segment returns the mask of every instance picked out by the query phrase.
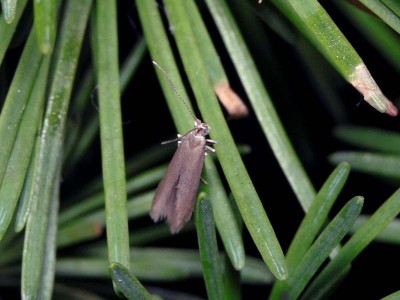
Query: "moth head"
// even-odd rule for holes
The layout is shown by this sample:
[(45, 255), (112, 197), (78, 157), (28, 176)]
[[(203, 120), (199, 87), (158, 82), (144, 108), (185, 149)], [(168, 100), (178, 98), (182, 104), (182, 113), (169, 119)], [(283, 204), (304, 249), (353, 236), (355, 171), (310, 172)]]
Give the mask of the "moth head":
[(204, 136), (208, 135), (209, 131), (211, 128), (207, 123), (203, 123), (201, 120), (197, 119), (196, 119), (195, 123), (195, 127), (197, 134), (202, 134), (200, 135)]

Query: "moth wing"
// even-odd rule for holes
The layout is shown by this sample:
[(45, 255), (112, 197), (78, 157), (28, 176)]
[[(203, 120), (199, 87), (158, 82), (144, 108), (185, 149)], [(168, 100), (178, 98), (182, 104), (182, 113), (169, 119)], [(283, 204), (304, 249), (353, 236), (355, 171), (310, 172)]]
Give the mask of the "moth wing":
[(176, 188), (178, 183), (179, 175), (179, 171), (181, 167), (183, 157), (183, 153), (182, 144), (176, 151), (173, 157), (163, 178), (159, 184), (156, 191), (151, 208), (150, 215), (154, 222), (157, 222), (161, 220), (166, 218), (168, 213), (168, 208), (176, 197)]
[(191, 217), (200, 181), (204, 160), (204, 148), (206, 143), (205, 139), (197, 138), (191, 133), (184, 137), (173, 158), (169, 166), (166, 174), (158, 186), (153, 202), (150, 215), (154, 221), (158, 221), (162, 219), (167, 218), (172, 233), (177, 233)]
[(192, 153), (190, 159), (181, 170), (181, 174), (178, 181), (176, 193), (176, 199), (174, 203), (173, 210), (168, 215), (168, 221), (170, 225), (171, 232), (176, 233), (190, 220), (197, 196), (202, 171), (204, 162), (204, 147), (199, 147), (194, 150), (192, 148)]

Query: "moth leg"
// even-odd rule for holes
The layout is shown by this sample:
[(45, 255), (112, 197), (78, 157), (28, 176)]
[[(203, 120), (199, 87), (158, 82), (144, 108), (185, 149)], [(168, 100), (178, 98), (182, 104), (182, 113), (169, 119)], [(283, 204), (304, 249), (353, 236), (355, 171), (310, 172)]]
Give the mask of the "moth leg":
[(219, 143), (218, 142), (214, 140), (210, 139), (206, 139), (206, 143), (215, 144)]
[(205, 151), (206, 149), (205, 153), (207, 156), (207, 152), (215, 152), (215, 149), (210, 146), (206, 145), (205, 146)]
[(205, 184), (208, 185), (208, 183), (204, 178), (200, 177), (201, 181)]

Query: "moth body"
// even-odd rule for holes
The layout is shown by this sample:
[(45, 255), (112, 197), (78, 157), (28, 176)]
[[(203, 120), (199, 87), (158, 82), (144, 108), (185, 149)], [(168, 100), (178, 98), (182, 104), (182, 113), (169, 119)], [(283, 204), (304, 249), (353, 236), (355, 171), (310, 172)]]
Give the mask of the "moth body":
[(212, 140), (206, 139), (210, 128), (207, 124), (202, 122), (198, 119), (195, 120), (195, 128), (184, 135), (178, 135), (178, 138), (168, 142), (178, 141), (178, 147), (168, 167), (167, 171), (159, 185), (156, 191), (150, 213), (151, 218), (156, 222), (166, 219), (169, 224), (172, 233), (176, 233), (180, 231), (186, 222), (190, 221), (196, 199), (206, 152), (215, 150), (208, 145), (217, 143)]

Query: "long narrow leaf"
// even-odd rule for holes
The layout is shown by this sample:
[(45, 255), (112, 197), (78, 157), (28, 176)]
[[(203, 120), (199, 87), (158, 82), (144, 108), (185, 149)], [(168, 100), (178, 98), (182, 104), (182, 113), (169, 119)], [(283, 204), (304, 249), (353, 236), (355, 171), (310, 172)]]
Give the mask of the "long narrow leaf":
[(98, 1), (96, 7), (96, 50), (97, 74), (99, 89), (100, 123), (102, 158), (102, 164), (105, 198), (107, 229), (107, 242), (109, 249), (109, 261), (120, 263), (129, 269), (129, 242), (128, 225), (126, 205), (126, 188), (124, 156), (122, 133), (122, 122), (120, 102), (118, 58), (117, 22), (116, 1)]
[[(384, 1), (372, 0), (358, 0), (378, 16), (387, 24), (391, 27), (399, 34), (400, 34), (400, 17), (394, 12), (384, 3), (381, 3)], [(399, 9), (399, 7), (397, 4), (396, 8)]]
[(26, 110), (23, 115), (10, 157), (8, 162), (3, 181), (0, 188), (0, 218), (0, 240), (10, 223), (23, 186), (33, 149), (39, 127), (39, 122), (41, 121), (44, 108), (46, 85), (48, 80), (47, 76), (49, 70), (50, 62), (49, 58), (44, 58), (41, 63), (40, 69), (34, 86), (31, 93), (30, 98), (27, 104)]
[[(162, 248), (149, 248), (133, 248), (131, 252), (132, 262), (131, 269), (133, 274), (140, 280), (157, 280), (169, 282), (175, 280), (180, 280), (190, 278), (202, 278), (203, 274), (199, 255), (198, 251), (186, 249)], [(80, 258), (67, 258), (59, 257), (56, 268), (56, 274), (60, 276), (73, 276), (97, 278), (109, 278), (109, 273), (108, 264), (104, 257)], [(262, 260), (247, 256), (246, 259), (246, 265), (241, 272), (242, 276), (242, 282), (252, 284), (268, 284), (273, 280), (273, 276), (265, 266)]]
[[(396, 218), (375, 237), (374, 241), (376, 241), (394, 244), (399, 245), (400, 243), (400, 219)], [(371, 216), (367, 215), (360, 215), (357, 219), (351, 231), (352, 234), (356, 233), (365, 223), (367, 223)]]
[(33, 198), (35, 173), (36, 165), (38, 162), (37, 158), (39, 147), (40, 138), (37, 135), (34, 146), (27, 171), (23, 188), (20, 195), (17, 214), (15, 222), (15, 231), (20, 232), (25, 227), (29, 214), (30, 205)]
[[(348, 3), (340, 1), (334, 3), (341, 9), (342, 9), (350, 21), (362, 32), (365, 37), (375, 48), (379, 49), (380, 54), (385, 56), (388, 61), (400, 72), (400, 59), (398, 55), (398, 50), (400, 46), (400, 41), (398, 38), (398, 34), (396, 33), (374, 15), (368, 13), (359, 9)], [(400, 3), (396, 0), (393, 0), (397, 3), (400, 12)], [(393, 1), (392, 0), (388, 0), (387, 2)]]
[(348, 232), (359, 214), (364, 202), (362, 197), (355, 197), (346, 204), (342, 209), (328, 225), (320, 235), (301, 260), (289, 279), (287, 284), (288, 288), (286, 295), (288, 300), (297, 298), (303, 290), (306, 285), (334, 248)]
[(25, 235), (22, 271), (22, 299), (34, 299), (37, 295), (43, 268), (43, 259), (46, 244), (49, 206), (57, 167), (62, 156), (62, 143), (66, 116), (77, 63), (92, 1), (86, 0), (78, 3), (70, 1), (66, 10), (64, 26), (60, 36), (60, 53), (56, 64), (53, 81), (49, 97), (43, 128), (41, 133), (38, 157), (39, 161), (36, 166), (34, 183), (35, 182), (33, 197)]
[(324, 269), (315, 279), (309, 287), (304, 295), (304, 299), (323, 299), (327, 292), (327, 287), (329, 287), (331, 279), (334, 275), (343, 271), (373, 240), (393, 219), (400, 211), (400, 190), (397, 190), (394, 194), (381, 205), (370, 218), (367, 223), (358, 230), (342, 248), (337, 255)]
[[(92, 221), (88, 221), (85, 219), (78, 222), (73, 222), (69, 225), (59, 229), (58, 234), (57, 241), (57, 245), (58, 249), (78, 244), (87, 241), (93, 240), (100, 237), (103, 233), (104, 229), (104, 225), (100, 222)], [(104, 217), (104, 214), (101, 216)]]
[(294, 267), (298, 264), (327, 220), (328, 215), (339, 194), (343, 188), (346, 182), (350, 172), (350, 166), (346, 163), (341, 163), (331, 174), (325, 182), (311, 206), (298, 229), (295, 236), (292, 241), (286, 256), (288, 264)]
[(0, 34), (2, 41), (0, 44), (0, 66), (2, 65), (3, 59), (14, 33), (16, 29), (20, 18), (23, 12), (28, 1), (29, 0), (18, 0), (18, 4), (16, 10), (14, 19), (12, 23), (11, 24), (7, 24), (8, 18), (7, 20), (4, 18), (0, 18)]
[[(71, 245), (80, 242), (97, 237), (101, 234), (103, 225), (106, 225), (106, 218), (107, 212), (103, 209), (101, 209), (76, 219), (61, 224), (59, 232), (59, 246)], [(153, 191), (131, 198), (127, 204), (127, 212), (126, 216), (130, 219), (141, 217), (149, 213), (152, 199), (154, 195)]]
[(37, 74), (42, 60), (42, 56), (38, 51), (35, 40), (35, 32), (32, 30), (26, 43), (16, 71), (1, 112), (0, 123), (0, 139), (2, 143), (0, 154), (0, 182), (2, 181), (12, 148), (14, 144), (22, 117), (34, 85)]
[[(23, 240), (21, 239), (16, 239), (18, 240), (13, 240), (13, 243), (8, 246), (7, 248), (2, 250), (2, 255), (0, 258), (0, 265), (3, 266), (20, 261), (21, 257), (23, 253)], [(20, 274), (20, 267), (18, 273)]]
[(389, 154), (389, 153), (394, 154), (400, 155), (400, 134), (394, 131), (390, 131), (372, 127), (352, 126), (342, 126), (335, 128), (334, 133), (337, 138), (345, 142), (355, 146), (369, 150), (374, 150)]
[[(132, 232), (130, 236), (130, 242), (131, 246), (142, 246), (166, 238), (170, 237), (171, 235), (168, 225), (165, 223), (159, 224), (139, 230)], [(187, 232), (194, 231), (195, 227), (193, 222), (189, 222), (191, 223), (186, 224), (180, 232), (181, 234)]]
[(44, 257), (43, 266), (43, 270), (40, 288), (38, 294), (38, 299), (48, 300), (52, 299), (55, 276), (56, 255), (57, 247), (56, 236), (57, 238), (57, 222), (60, 197), (61, 171), (62, 164), (60, 160), (53, 188), (49, 210), (49, 225), (47, 229), (46, 252)]
[(398, 1), (394, 0), (381, 0), (381, 2), (385, 4), (388, 7), (400, 18), (400, 3)]
[[(326, 221), (331, 208), (343, 187), (348, 177), (350, 169), (349, 165), (346, 163), (342, 163), (335, 169), (325, 182), (318, 194), (316, 198), (311, 205), (307, 213), (299, 227), (290, 245), (286, 256), (289, 272), (293, 271), (297, 267), (317, 235)], [(270, 299), (277, 299), (282, 294), (284, 289), (288, 288), (288, 281), (276, 281), (270, 295)]]
[(385, 97), (364, 63), (358, 54), (343, 34), (318, 1), (312, 0), (308, 0), (300, 2), (295, 0), (273, 0), (273, 2), (295, 25), (331, 63), (346, 80), (351, 84), (363, 95), (365, 100), (373, 107), (380, 112), (395, 116), (397, 115), (397, 110), (393, 103)]
[(206, 197), (206, 193), (201, 193), (198, 197), (196, 205), (196, 226), (198, 239), (199, 249), (207, 292), (208, 298), (214, 300), (222, 299), (223, 289), (223, 285), (221, 267), (221, 262), (219, 256), (213, 215), (211, 203)]
[(49, 54), (52, 52), (55, 40), (56, 33), (56, 29), (57, 1), (53, 0), (35, 0), (33, 5), (34, 9), (34, 22), (38, 45), (40, 49), (43, 54)]
[(223, 277), (224, 299), (229, 300), (238, 300), (242, 299), (241, 294), (241, 287), (240, 272), (234, 269), (230, 261), (227, 257), (228, 256), (224, 256), (223, 267), (223, 271), (222, 275)]
[(128, 55), (127, 59), (124, 62), (121, 68), (120, 77), (119, 82), (120, 80), (120, 86), (121, 94), (123, 94), (140, 64), (142, 62), (147, 49), (145, 41), (143, 38), (140, 38), (132, 50)]
[(352, 151), (339, 151), (329, 156), (329, 161), (334, 164), (340, 163), (344, 161), (347, 162), (351, 165), (353, 170), (373, 175), (381, 176), (385, 178), (390, 178), (396, 180), (400, 180), (400, 156), (396, 155), (384, 154), (370, 152)]
[[(84, 215), (102, 206), (104, 202), (104, 193), (97, 193), (85, 199), (80, 201), (71, 207), (66, 209), (61, 213), (59, 218), (60, 224), (64, 224), (69, 222), (69, 221), (82, 215)], [(126, 190), (127, 194), (131, 194), (139, 192), (155, 186), (157, 182), (161, 180), (165, 172), (167, 167), (164, 165), (146, 171), (130, 179), (126, 184)]]
[(111, 263), (110, 266), (110, 271), (113, 281), (117, 286), (120, 291), (124, 294), (127, 299), (148, 300), (153, 299), (151, 294), (147, 291), (134, 275), (131, 274), (128, 269), (127, 269), (122, 265), (118, 263)]
[(209, 160), (205, 161), (205, 168), (207, 173), (207, 177), (209, 192), (212, 196), (210, 200), (212, 204), (215, 223), (220, 236), (224, 245), (224, 247), (235, 269), (238, 270), (242, 269), (245, 264), (245, 252), (240, 230), (235, 218), (235, 216), (229, 202), (230, 201), (226, 194), (220, 178), (219, 177), (214, 163)]
[(10, 24), (11, 23), (12, 23), (15, 17), (18, 0), (1, 0), (1, 3), (3, 15), (6, 22)]
[[(92, 94), (95, 83), (95, 77), (91, 68), (84, 73), (83, 78), (80, 82), (77, 94), (73, 98), (71, 102), (74, 106), (73, 121), (68, 123), (69, 127), (74, 129), (67, 130), (66, 134), (64, 156), (65, 163), (63, 172), (65, 174), (69, 174), (70, 170), (73, 169), (83, 152), (81, 144), (85, 144), (88, 139), (83, 137), (85, 135), (80, 133), (80, 129), (84, 119), (88, 124), (95, 123), (96, 134), (98, 131), (98, 115), (92, 116), (88, 119), (95, 119), (91, 122), (86, 120), (87, 118), (87, 107)], [(84, 130), (91, 132), (91, 126), (89, 125)], [(79, 140), (79, 143), (77, 147), (77, 140)]]

